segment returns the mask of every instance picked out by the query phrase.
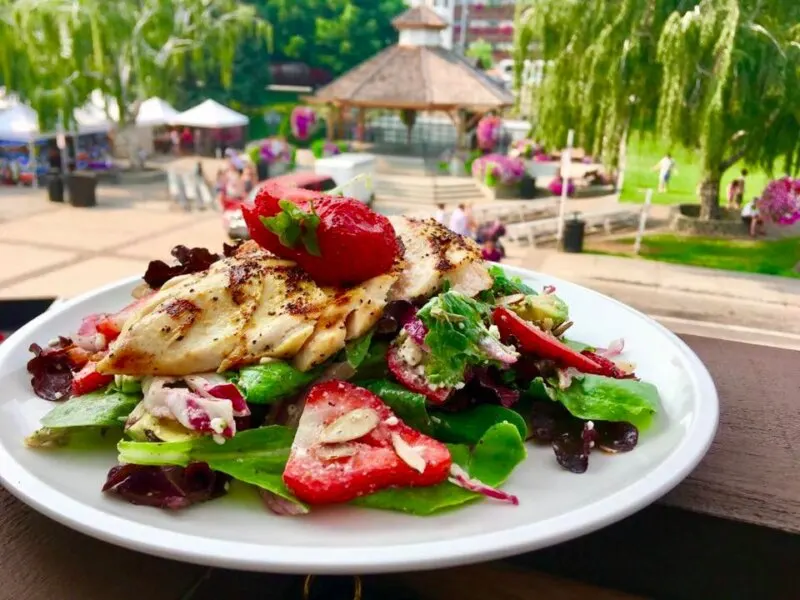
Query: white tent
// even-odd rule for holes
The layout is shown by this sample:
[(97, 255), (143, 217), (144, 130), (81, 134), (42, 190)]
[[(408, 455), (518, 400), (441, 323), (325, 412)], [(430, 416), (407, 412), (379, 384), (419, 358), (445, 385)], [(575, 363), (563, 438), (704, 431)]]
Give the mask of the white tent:
[(38, 122), (38, 116), (35, 110), (24, 104), (16, 104), (0, 112), (0, 139), (15, 142), (30, 142), (41, 137)]
[(142, 127), (157, 127), (172, 124), (180, 113), (162, 98), (154, 97), (144, 101), (140, 106), (136, 119), (136, 125)]
[(110, 96), (105, 97), (99, 90), (94, 90), (91, 94), (89, 101), (82, 107), (75, 110), (74, 117), (79, 134), (104, 133), (114, 129), (114, 121), (118, 122), (120, 113), (118, 103)]
[(208, 99), (200, 104), (178, 115), (172, 122), (172, 124), (190, 127), (205, 128), (224, 128), (244, 126), (250, 122), (248, 117), (216, 102), (214, 100)]

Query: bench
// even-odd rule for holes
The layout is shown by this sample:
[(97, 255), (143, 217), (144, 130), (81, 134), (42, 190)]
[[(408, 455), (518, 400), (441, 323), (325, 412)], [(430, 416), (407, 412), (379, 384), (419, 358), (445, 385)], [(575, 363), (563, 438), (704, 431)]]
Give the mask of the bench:
[[(535, 247), (538, 242), (555, 239), (558, 229), (558, 218), (554, 217), (506, 225), (506, 234), (502, 239), (511, 243), (526, 243)], [(586, 233), (590, 234), (601, 229), (608, 235), (618, 226), (634, 226), (638, 221), (641, 210), (640, 208), (611, 208), (589, 213), (583, 213), (580, 218), (586, 223)]]

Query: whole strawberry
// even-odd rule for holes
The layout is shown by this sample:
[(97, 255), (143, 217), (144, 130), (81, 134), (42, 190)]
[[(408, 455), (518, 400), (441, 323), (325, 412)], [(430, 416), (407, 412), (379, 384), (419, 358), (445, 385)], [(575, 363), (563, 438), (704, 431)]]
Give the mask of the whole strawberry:
[(386, 272), (391, 268), (399, 250), (395, 232), (388, 218), (374, 212), (356, 199), (329, 195), (304, 189), (288, 188), (274, 184), (265, 184), (259, 192), (253, 206), (244, 206), (242, 210), (251, 238), (275, 255), (297, 262), (316, 282), (328, 285), (342, 285), (358, 283)]

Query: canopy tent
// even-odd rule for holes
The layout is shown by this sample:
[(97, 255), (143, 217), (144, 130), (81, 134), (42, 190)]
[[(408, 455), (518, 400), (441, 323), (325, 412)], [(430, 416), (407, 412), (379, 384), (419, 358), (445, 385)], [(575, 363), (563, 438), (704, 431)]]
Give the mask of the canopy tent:
[(190, 127), (219, 129), (246, 126), (250, 121), (247, 116), (237, 112), (213, 100), (209, 99), (188, 110), (177, 115), (170, 124)]
[(105, 96), (100, 90), (95, 90), (91, 93), (90, 98), (84, 106), (74, 111), (74, 119), (77, 126), (77, 133), (82, 134), (106, 133), (112, 130), (115, 122), (119, 122), (120, 111), (116, 100), (109, 96)]
[(38, 117), (36, 111), (24, 104), (16, 104), (0, 112), (0, 140), (12, 142), (28, 143), (46, 137), (54, 137), (55, 134), (47, 135), (41, 135), (39, 130)]
[(141, 103), (136, 119), (136, 125), (140, 127), (157, 127), (173, 124), (180, 113), (164, 100), (158, 97), (153, 97)]

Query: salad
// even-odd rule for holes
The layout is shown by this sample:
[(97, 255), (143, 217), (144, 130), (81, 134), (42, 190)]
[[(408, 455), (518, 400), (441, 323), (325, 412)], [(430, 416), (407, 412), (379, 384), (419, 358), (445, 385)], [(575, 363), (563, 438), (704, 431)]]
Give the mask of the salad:
[(536, 289), (481, 260), (478, 246), (430, 220), (380, 216), (355, 199), (272, 185), (261, 190), (253, 205), (243, 209), (251, 240), (216, 253), (200, 248), (175, 247), (173, 263), (151, 261), (129, 305), (112, 314), (88, 314), (73, 333), (30, 348), (33, 355), (27, 366), (35, 393), (55, 405), (25, 442), (31, 449), (54, 449), (116, 436), (117, 462), (111, 464), (102, 492), (131, 503), (177, 510), (226, 495), (232, 484), (254, 487), (269, 510), (280, 515), (299, 515), (329, 504), (351, 503), (363, 507), (426, 515), (481, 500), (518, 504), (525, 502), (501, 488), (535, 445), (553, 450), (534, 452), (527, 460), (551, 460), (573, 474), (586, 472), (592, 452), (631, 452), (659, 409), (658, 389), (637, 377), (633, 363), (622, 360), (622, 340), (597, 348), (570, 338), (569, 308), (552, 287)]

